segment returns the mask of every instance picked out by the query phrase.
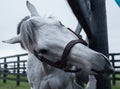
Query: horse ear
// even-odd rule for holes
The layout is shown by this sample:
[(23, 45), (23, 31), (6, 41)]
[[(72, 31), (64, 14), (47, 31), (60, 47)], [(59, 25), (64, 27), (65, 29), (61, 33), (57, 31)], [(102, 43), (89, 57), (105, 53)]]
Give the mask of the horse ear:
[(2, 41), (2, 42), (11, 44), (20, 43), (20, 35), (18, 35), (8, 40)]
[(31, 16), (39, 16), (39, 15), (34, 5), (32, 4), (28, 1), (26, 1), (26, 5), (31, 14)]

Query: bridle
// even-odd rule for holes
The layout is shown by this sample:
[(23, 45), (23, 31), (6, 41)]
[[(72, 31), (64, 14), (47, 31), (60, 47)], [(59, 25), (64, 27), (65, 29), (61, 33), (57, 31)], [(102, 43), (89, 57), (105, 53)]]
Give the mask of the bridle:
[(61, 60), (57, 61), (58, 62), (53, 62), (41, 55), (40, 56), (38, 52), (34, 50), (34, 55), (42, 62), (50, 65), (56, 68), (58, 68), (64, 70), (66, 72), (77, 72), (81, 70), (82, 69), (70, 69), (70, 68), (67, 64), (67, 62), (68, 58), (67, 58), (70, 52), (70, 51), (75, 44), (80, 43), (81, 43), (86, 46), (88, 45), (82, 38), (80, 35), (78, 35), (73, 31), (69, 28), (67, 29), (69, 30), (77, 36), (79, 38), (77, 40), (73, 40), (68, 43), (65, 48), (62, 55)]

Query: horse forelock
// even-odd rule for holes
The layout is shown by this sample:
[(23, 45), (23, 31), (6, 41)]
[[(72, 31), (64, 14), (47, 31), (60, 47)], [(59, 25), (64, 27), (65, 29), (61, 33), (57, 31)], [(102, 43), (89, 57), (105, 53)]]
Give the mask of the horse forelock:
[(20, 32), (20, 28), (22, 23), (30, 18), (30, 16), (28, 16), (24, 17), (18, 24), (17, 29), (17, 36)]
[[(17, 29), (17, 35), (20, 34), (20, 28), (22, 23), (30, 18), (30, 16), (28, 16), (24, 17), (18, 24)], [(25, 49), (22, 43), (20, 43), (21, 47), (24, 49)]]
[(19, 32), (21, 36), (21, 44), (23, 45), (24, 49), (26, 49), (31, 52), (32, 52), (35, 46), (34, 45), (36, 44), (36, 40), (35, 33), (36, 29), (34, 28), (36, 28), (34, 24), (34, 22), (33, 24), (31, 20), (26, 20), (22, 22), (20, 28), (20, 32)]

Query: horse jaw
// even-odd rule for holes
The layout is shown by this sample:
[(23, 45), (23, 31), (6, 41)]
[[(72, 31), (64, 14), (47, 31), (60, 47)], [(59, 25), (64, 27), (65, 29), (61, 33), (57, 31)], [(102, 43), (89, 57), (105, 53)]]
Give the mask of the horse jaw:
[(26, 5), (28, 9), (30, 12), (31, 16), (39, 16), (39, 15), (34, 5), (32, 4), (28, 1), (26, 1)]
[(8, 40), (5, 40), (1, 42), (12, 44), (19, 43), (20, 43), (20, 35), (18, 35)]

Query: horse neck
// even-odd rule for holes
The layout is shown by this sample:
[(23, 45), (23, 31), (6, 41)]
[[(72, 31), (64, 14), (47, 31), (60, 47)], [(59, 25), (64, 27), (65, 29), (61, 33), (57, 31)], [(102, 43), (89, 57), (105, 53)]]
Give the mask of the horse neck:
[(46, 74), (47, 75), (51, 74), (51, 73), (56, 71), (56, 68), (53, 67), (45, 63), (42, 63), (44, 71)]

